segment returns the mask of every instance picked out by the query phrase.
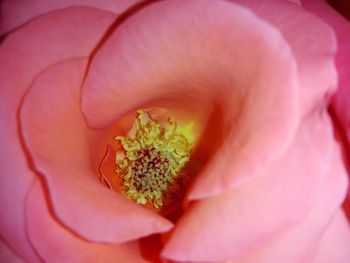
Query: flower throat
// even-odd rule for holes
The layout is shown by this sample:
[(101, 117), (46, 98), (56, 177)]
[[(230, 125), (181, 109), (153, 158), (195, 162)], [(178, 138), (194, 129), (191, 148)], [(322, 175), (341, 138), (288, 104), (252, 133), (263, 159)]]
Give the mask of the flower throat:
[(120, 142), (121, 149), (117, 151), (115, 158), (116, 164), (116, 173), (121, 177), (122, 181), (121, 192), (128, 198), (135, 201), (139, 204), (146, 205), (148, 204), (156, 208), (160, 208), (173, 200), (176, 195), (180, 191), (181, 183), (187, 176), (183, 169), (190, 158), (191, 146), (187, 139), (184, 135), (177, 132), (177, 123), (173, 117), (170, 117), (166, 125), (162, 125), (156, 121), (151, 119), (148, 114), (139, 109), (134, 125), (134, 136), (118, 136), (114, 138)]

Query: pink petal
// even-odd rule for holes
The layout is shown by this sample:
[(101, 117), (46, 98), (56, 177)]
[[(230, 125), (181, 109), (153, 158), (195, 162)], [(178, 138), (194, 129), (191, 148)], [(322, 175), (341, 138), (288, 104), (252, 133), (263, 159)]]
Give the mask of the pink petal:
[(304, 121), (288, 151), (270, 167), (262, 172), (261, 176), (245, 186), (215, 197), (201, 200), (190, 207), (176, 228), (163, 253), (165, 257), (177, 260), (220, 260), (237, 259), (266, 244), (301, 221), (307, 214), (318, 198), (321, 187), (328, 172), (332, 172), (331, 163), (334, 146), (333, 137), (328, 116), (319, 117), (311, 115), (309, 119)]
[(93, 0), (57, 0), (53, 1), (41, 0), (33, 0), (29, 1), (21, 0), (6, 0), (1, 4), (2, 10), (1, 9), (0, 26), (0, 35), (1, 35), (14, 29), (39, 16), (50, 12), (75, 6), (80, 6), (93, 7), (97, 8), (117, 14), (121, 14), (123, 12), (131, 6), (141, 1), (139, 0), (101, 0), (97, 1)]
[[(293, 54), (296, 59), (298, 68), (300, 107), (302, 113), (307, 115), (312, 111), (325, 111), (329, 92), (334, 92), (337, 82), (336, 72), (333, 59), (336, 44), (332, 30), (328, 26), (315, 16), (303, 11), (300, 7), (286, 2), (277, 0), (255, 1), (236, 0), (238, 1), (232, 1), (246, 6), (266, 21), (270, 23), (278, 29), (291, 47)], [(218, 170), (222, 171), (224, 168), (231, 170), (231, 174), (237, 177), (237, 170), (246, 168), (240, 162), (231, 164), (231, 160), (235, 157), (233, 153), (228, 162), (225, 158), (219, 158), (215, 161), (217, 166), (207, 173), (216, 176)], [(209, 179), (205, 181), (201, 177), (199, 182), (189, 196), (191, 199), (204, 197), (208, 190), (212, 188), (212, 180)], [(251, 166), (261, 170), (265, 167), (257, 162), (252, 162)], [(237, 165), (237, 168), (225, 168), (225, 162), (229, 165)], [(250, 155), (262, 146), (257, 145), (249, 153)], [(314, 44), (317, 39), (319, 44), (315, 46)], [(243, 155), (239, 149), (238, 154)], [(259, 155), (254, 155), (256, 160)], [(258, 129), (257, 132), (262, 132)]]
[[(40, 183), (36, 180), (29, 194), (27, 205), (28, 231), (31, 241), (42, 258), (45, 262), (134, 262), (138, 263), (145, 262), (142, 258), (135, 242), (118, 245), (113, 245), (98, 243), (91, 243), (76, 236), (60, 225), (50, 213), (48, 209)], [(85, 219), (89, 221), (90, 217)]]
[(18, 255), (17, 255), (15, 251), (14, 251), (6, 244), (4, 240), (0, 238), (0, 262), (4, 262), (19, 263), (24, 263), (25, 261)]
[(349, 65), (350, 57), (350, 22), (341, 16), (324, 1), (309, 0), (307, 1), (302, 1), (302, 5), (307, 9), (316, 14), (333, 28), (337, 36), (338, 48), (336, 59), (336, 64), (339, 76), (339, 86), (337, 92), (333, 98), (332, 105), (339, 121), (347, 137), (348, 142), (350, 142), (350, 108), (349, 103), (350, 93), (350, 89), (349, 85), (350, 81), (350, 69)]
[(19, 139), (16, 115), (18, 106), (23, 95), (35, 76), (48, 65), (73, 56), (85, 56), (89, 54), (113, 19), (114, 15), (104, 12), (86, 8), (75, 8), (55, 13), (37, 19), (5, 39), (0, 48), (0, 96), (1, 100), (0, 107), (1, 146), (0, 157), (1, 174), (0, 179), (0, 195), (1, 209), (7, 213), (1, 213), (0, 226), (2, 237), (19, 253), (25, 258), (34, 263), (37, 259), (26, 237), (24, 209), (25, 198), (30, 185), (35, 176), (28, 167), (27, 161)]
[[(329, 232), (329, 226), (333, 219), (335, 212), (338, 211), (336, 218), (341, 214), (339, 207), (343, 201), (346, 194), (348, 181), (346, 172), (338, 151), (334, 158), (332, 167), (323, 184), (322, 189), (316, 203), (306, 216), (301, 223), (291, 228), (284, 234), (276, 238), (272, 243), (250, 255), (238, 263), (277, 263), (282, 262), (286, 263), (305, 262), (311, 262), (320, 263), (319, 259), (314, 260), (315, 252), (323, 247), (322, 242), (328, 242), (327, 233), (324, 238), (324, 232)], [(338, 249), (332, 252), (339, 252), (350, 245), (349, 238), (350, 237), (349, 226), (348, 229), (343, 228), (344, 232), (343, 236), (349, 239), (339, 240), (335, 243)], [(333, 258), (344, 258), (344, 254), (335, 255), (334, 253)], [(319, 251), (324, 255), (331, 251)], [(334, 259), (327, 262), (343, 262)], [(321, 247), (319, 247), (321, 240)], [(347, 242), (342, 243), (343, 240)]]
[(338, 212), (333, 220), (326, 230), (323, 236), (314, 259), (314, 263), (331, 263), (335, 262), (340, 263), (348, 263), (350, 258), (350, 228), (349, 223), (342, 210)]
[[(275, 0), (252, 0), (248, 1), (242, 0), (232, 0), (233, 2), (241, 4), (253, 11), (254, 13), (279, 30), (289, 45), (292, 51), (297, 63), (299, 83), (299, 95), (301, 103), (300, 108), (303, 113), (309, 114), (310, 110), (318, 108), (325, 111), (327, 100), (326, 95), (335, 92), (337, 85), (337, 74), (334, 62), (334, 58), (336, 51), (336, 41), (333, 30), (325, 23), (320, 19), (297, 5), (293, 5), (285, 1)], [(319, 44), (315, 45), (316, 41)]]
[[(250, 9), (266, 21), (270, 23), (280, 31), (289, 44), (296, 59), (298, 67), (299, 86), (300, 108), (303, 115), (315, 110), (320, 111), (325, 111), (327, 100), (326, 94), (331, 92), (335, 89), (337, 82), (336, 72), (334, 66), (333, 56), (335, 51), (335, 41), (332, 30), (320, 20), (316, 17), (304, 11), (297, 6), (283, 1), (275, 0), (260, 1), (252, 0), (248, 1), (242, 0), (233, 1), (233, 2), (242, 4)], [(199, 198), (211, 188), (211, 180), (204, 181), (201, 177), (196, 189), (192, 190), (189, 198)], [(227, 161), (223, 158), (217, 158), (215, 167), (210, 174), (216, 176), (216, 170), (220, 170), (225, 164), (220, 164)], [(242, 167), (242, 162), (237, 164), (237, 169), (231, 168), (233, 174)], [(256, 167), (262, 170), (263, 166), (258, 163), (250, 163), (251, 166)], [(258, 154), (256, 150), (252, 150), (249, 154), (253, 155)], [(314, 45), (315, 39), (319, 39), (319, 45)], [(234, 155), (229, 160), (229, 164), (234, 157)], [(255, 147), (259, 147), (258, 143)]]
[(98, 174), (94, 174), (90, 166), (88, 130), (80, 110), (80, 85), (84, 75), (87, 61), (83, 58), (57, 64), (51, 67), (38, 76), (24, 100), (21, 115), (22, 126), (25, 142), (32, 156), (35, 167), (44, 177), (48, 185), (49, 193), (53, 206), (54, 211), (66, 226), (85, 238), (93, 241), (108, 242), (123, 242), (158, 232), (166, 231), (173, 225), (160, 216), (145, 209), (126, 199), (120, 194), (103, 187), (99, 180)]
[[(129, 111), (149, 106), (170, 107), (175, 111), (183, 110), (208, 125), (208, 129), (218, 131), (218, 137), (201, 143), (210, 145), (214, 141), (225, 141), (200, 178), (199, 185), (192, 192), (193, 197), (203, 197), (219, 193), (235, 185), (249, 180), (255, 176), (284, 150), (294, 134), (299, 115), (297, 100), (297, 86), (295, 62), (288, 47), (278, 32), (243, 8), (225, 1), (175, 1), (158, 2), (143, 9), (120, 25), (93, 59), (82, 93), (82, 106), (88, 122), (93, 127), (103, 127), (112, 123)], [(216, 111), (215, 121), (207, 123), (208, 119), (214, 116)]]
[(286, 0), (288, 1), (295, 4), (300, 6), (301, 4), (300, 0)]

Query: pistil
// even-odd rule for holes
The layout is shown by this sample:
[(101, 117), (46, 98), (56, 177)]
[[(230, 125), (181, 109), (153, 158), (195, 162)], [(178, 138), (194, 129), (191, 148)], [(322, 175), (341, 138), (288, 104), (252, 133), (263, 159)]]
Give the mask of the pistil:
[(121, 192), (128, 198), (135, 201), (139, 204), (144, 205), (149, 204), (156, 208), (160, 208), (170, 202), (178, 190), (180, 181), (187, 176), (183, 170), (190, 158), (191, 146), (186, 137), (177, 131), (177, 121), (172, 117), (170, 117), (167, 124), (163, 125), (152, 119), (148, 114), (139, 109), (134, 125), (133, 135), (115, 137), (120, 143), (121, 147), (116, 154), (116, 174), (122, 178)]

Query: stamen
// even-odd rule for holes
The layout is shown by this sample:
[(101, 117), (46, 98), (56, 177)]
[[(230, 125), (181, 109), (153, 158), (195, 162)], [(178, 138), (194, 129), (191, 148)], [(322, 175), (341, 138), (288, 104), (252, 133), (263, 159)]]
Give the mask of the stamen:
[(167, 128), (154, 120), (146, 113), (139, 109), (135, 124), (136, 131), (134, 136), (120, 136), (114, 137), (120, 142), (122, 149), (116, 153), (115, 159), (116, 165), (116, 172), (122, 179), (122, 184), (121, 191), (126, 197), (143, 205), (150, 204), (156, 208), (160, 208), (171, 200), (178, 190), (177, 179), (187, 176), (182, 170), (190, 158), (191, 146), (186, 137), (177, 132), (177, 121), (172, 117), (169, 118)]

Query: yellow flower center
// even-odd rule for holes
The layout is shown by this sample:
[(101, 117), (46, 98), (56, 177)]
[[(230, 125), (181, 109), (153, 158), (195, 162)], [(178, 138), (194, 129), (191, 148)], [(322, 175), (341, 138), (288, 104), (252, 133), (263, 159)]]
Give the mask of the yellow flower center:
[(115, 137), (121, 143), (122, 151), (116, 152), (116, 173), (122, 177), (122, 192), (126, 197), (143, 205), (150, 204), (156, 208), (162, 207), (164, 203), (169, 201), (178, 188), (177, 179), (185, 176), (183, 169), (186, 164), (190, 159), (191, 145), (185, 136), (177, 131), (177, 123), (173, 117), (169, 118), (167, 125), (162, 125), (156, 121), (150, 118), (148, 114), (139, 109), (134, 125), (134, 134), (127, 136), (119, 136)]

